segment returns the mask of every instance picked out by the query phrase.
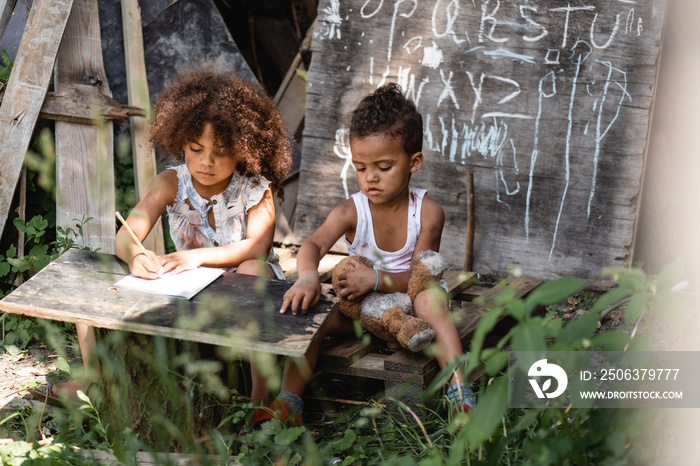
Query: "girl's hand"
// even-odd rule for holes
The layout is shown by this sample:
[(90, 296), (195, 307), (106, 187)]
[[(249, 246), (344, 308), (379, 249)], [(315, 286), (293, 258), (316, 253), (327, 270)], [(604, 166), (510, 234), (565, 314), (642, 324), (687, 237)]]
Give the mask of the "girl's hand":
[(347, 263), (354, 268), (350, 270), (342, 273), (338, 276), (338, 284), (341, 289), (340, 294), (341, 297), (351, 301), (356, 299), (373, 290), (377, 281), (377, 272), (372, 268), (365, 265), (354, 259), (352, 259)]
[(170, 272), (174, 274), (199, 267), (202, 263), (198, 250), (194, 249), (192, 250), (180, 251), (160, 256), (161, 263), (165, 272)]
[(289, 307), (293, 315), (297, 315), (300, 308), (302, 313), (306, 313), (310, 307), (313, 307), (318, 301), (320, 297), (320, 281), (318, 273), (310, 273), (298, 279), (290, 289), (285, 293), (280, 313), (284, 314)]
[[(129, 269), (131, 274), (136, 277), (148, 279), (154, 279), (159, 277), (164, 271), (159, 257), (153, 251), (147, 251), (148, 257), (144, 253), (140, 253), (133, 256), (129, 264)], [(154, 266), (154, 261), (159, 266), (157, 267)]]

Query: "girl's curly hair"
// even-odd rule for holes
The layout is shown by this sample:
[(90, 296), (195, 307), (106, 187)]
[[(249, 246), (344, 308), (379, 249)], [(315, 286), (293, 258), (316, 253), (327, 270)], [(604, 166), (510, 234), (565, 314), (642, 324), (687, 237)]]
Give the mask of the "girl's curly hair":
[(380, 134), (392, 137), (401, 137), (404, 152), (411, 154), (422, 151), (423, 133), (423, 120), (414, 103), (403, 94), (400, 86), (396, 83), (391, 82), (379, 87), (371, 94), (363, 98), (351, 115), (349, 139), (360, 138)]
[(156, 102), (150, 130), (151, 142), (163, 148), (168, 154), (184, 162), (183, 145), (190, 141), (195, 141), (201, 136), (206, 122), (212, 125), (215, 144), (219, 153), (234, 157), (237, 161), (236, 171), (243, 176), (262, 175), (271, 182), (273, 192), (283, 199), (282, 183), (288, 173), (291, 162), (291, 146), (282, 117), (273, 100), (250, 82), (234, 74), (207, 69), (182, 73), (176, 76)]

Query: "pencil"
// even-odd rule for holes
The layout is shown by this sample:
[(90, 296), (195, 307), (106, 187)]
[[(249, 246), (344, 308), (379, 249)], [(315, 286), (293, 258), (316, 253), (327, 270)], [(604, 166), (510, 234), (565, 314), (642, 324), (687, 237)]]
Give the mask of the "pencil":
[(154, 260), (147, 252), (147, 251), (141, 242), (126, 222), (122, 216), (117, 210), (116, 215), (139, 248), (144, 255), (149, 258), (155, 267), (159, 269), (159, 266)]

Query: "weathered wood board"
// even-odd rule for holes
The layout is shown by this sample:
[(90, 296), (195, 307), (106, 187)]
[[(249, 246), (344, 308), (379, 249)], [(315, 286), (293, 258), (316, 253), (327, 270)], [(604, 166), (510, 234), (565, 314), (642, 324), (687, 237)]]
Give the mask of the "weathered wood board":
[(122, 330), (235, 348), (244, 351), (253, 350), (300, 357), (304, 354), (328, 316), (333, 304), (324, 296), (308, 314), (279, 314), (284, 292), (291, 286), (291, 282), (233, 274), (220, 277), (190, 300), (170, 297), (114, 287), (114, 283), (128, 273), (128, 267), (112, 255), (76, 250), (69, 250), (33, 277), (0, 301), (0, 311), (47, 319), (88, 324), (95, 327)]
[(3, 230), (9, 214), (12, 199), (24, 159), (50, 80), (59, 46), (74, 0), (52, 1), (36, 1), (29, 15), (24, 33), (0, 110), (0, 235)]
[[(424, 114), (424, 170), (434, 175), (435, 183), (413, 183), (461, 203), (462, 185), (453, 185), (461, 176), (450, 172), (466, 167), (475, 174), (475, 271), (502, 275), (512, 266), (520, 266), (527, 277), (548, 278), (561, 275), (596, 276), (603, 267), (629, 265), (637, 212), (637, 205), (665, 13), (666, 1), (511, 1), (475, 0), (471, 2), (428, 0), (399, 1), (322, 0), (312, 46), (313, 56), (307, 80), (307, 110), (295, 232), (301, 240), (310, 234), (333, 206), (358, 189), (343, 136), (349, 114), (361, 98), (386, 81), (398, 81)], [(454, 215), (461, 222), (444, 230), (442, 243), (461, 244), (450, 236), (466, 237), (466, 210), (460, 206)], [(453, 265), (461, 265), (464, 255), (453, 246), (446, 249)], [(443, 202), (448, 213), (455, 207)]]
[[(92, 218), (82, 226), (81, 244), (92, 249), (108, 253), (114, 253), (115, 223), (115, 199), (113, 126), (111, 121), (106, 120), (97, 125), (86, 125), (57, 120), (55, 127), (56, 153), (56, 224), (66, 230), (78, 231), (77, 226), (85, 218)], [(71, 91), (75, 84), (96, 86), (106, 97), (112, 97), (103, 65), (97, 0), (75, 0), (57, 55), (54, 77), (54, 85), (57, 93)]]

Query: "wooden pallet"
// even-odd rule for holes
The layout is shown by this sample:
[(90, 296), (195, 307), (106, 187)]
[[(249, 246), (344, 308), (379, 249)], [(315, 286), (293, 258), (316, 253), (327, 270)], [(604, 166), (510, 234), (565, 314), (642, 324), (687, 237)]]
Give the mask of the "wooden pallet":
[[(406, 350), (394, 351), (389, 350), (384, 343), (374, 338), (367, 344), (355, 339), (337, 338), (323, 343), (315, 374), (333, 374), (384, 381), (385, 397), (390, 398), (401, 398), (408, 402), (414, 402), (420, 399), (421, 395), (438, 373), (440, 369), (436, 359), (419, 353), (412, 353)], [(463, 282), (458, 285), (459, 292), (454, 294), (461, 300), (452, 300), (450, 309), (457, 312), (462, 318), (456, 323), (465, 351), (481, 318), (497, 295), (507, 288), (515, 288), (517, 298), (526, 295), (542, 282), (538, 280), (516, 279), (510, 278), (492, 287), (471, 283), (461, 289)], [(471, 374), (470, 379), (478, 378), (478, 374)], [(478, 304), (474, 301), (477, 297), (481, 297)]]

